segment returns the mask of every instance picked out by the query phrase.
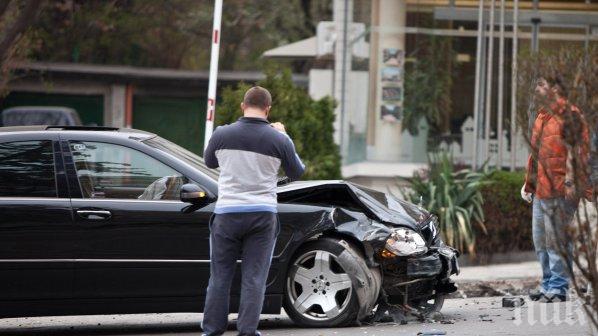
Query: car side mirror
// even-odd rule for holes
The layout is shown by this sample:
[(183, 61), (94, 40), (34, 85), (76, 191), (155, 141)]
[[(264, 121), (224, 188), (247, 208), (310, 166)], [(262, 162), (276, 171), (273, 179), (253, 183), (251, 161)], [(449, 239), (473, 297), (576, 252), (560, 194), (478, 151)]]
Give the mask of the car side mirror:
[(208, 191), (201, 187), (197, 185), (192, 183), (187, 183), (189, 184), (184, 184), (181, 188), (180, 193), (180, 197), (181, 201), (186, 203), (190, 203), (194, 205), (199, 205), (204, 206), (215, 201), (215, 197)]

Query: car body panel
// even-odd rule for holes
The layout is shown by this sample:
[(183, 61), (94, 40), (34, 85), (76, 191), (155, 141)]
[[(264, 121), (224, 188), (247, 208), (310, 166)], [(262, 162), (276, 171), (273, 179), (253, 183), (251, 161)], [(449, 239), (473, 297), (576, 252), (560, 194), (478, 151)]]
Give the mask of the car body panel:
[(408, 227), (415, 230), (419, 229), (419, 224), (425, 220), (431, 215), (428, 212), (409, 203), (395, 198), (390, 195), (361, 186), (355, 184), (347, 181), (339, 180), (334, 180), (330, 181), (316, 181), (294, 182), (279, 188), (278, 194), (280, 202), (317, 202), (316, 194), (333, 190), (336, 197), (329, 199), (328, 204), (334, 204), (363, 212), (373, 219), (387, 224)]
[[(43, 299), (47, 300), (72, 297), (74, 263), (72, 258), (77, 247), (77, 239), (71, 215), (71, 207), (61, 158), (55, 154), (54, 160), (57, 197), (0, 197), (0, 297), (4, 301)], [(14, 134), (0, 138), (0, 143), (8, 143), (38, 141), (49, 141), (55, 150), (59, 138), (57, 134), (33, 133), (29, 134)], [(0, 315), (3, 315), (10, 305), (0, 303)]]

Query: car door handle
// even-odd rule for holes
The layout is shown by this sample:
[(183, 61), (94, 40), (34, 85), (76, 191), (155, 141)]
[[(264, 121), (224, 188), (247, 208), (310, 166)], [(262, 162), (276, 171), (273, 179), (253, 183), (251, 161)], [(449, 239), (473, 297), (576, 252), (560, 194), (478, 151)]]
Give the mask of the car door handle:
[(86, 219), (95, 220), (106, 220), (110, 218), (111, 218), (111, 212), (107, 210), (77, 210), (76, 213), (81, 217)]

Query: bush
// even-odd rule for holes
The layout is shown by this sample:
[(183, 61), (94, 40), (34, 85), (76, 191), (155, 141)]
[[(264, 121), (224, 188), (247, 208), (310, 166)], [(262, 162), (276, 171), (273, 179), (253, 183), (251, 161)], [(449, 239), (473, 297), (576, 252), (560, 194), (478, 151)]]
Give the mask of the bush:
[(519, 251), (533, 251), (532, 228), (532, 207), (520, 198), (520, 190), (524, 182), (524, 172), (511, 172), (495, 171), (488, 175), (486, 179), (489, 183), (483, 185), (481, 191), (484, 201), (482, 208), (485, 216), (485, 224), (486, 234), (481, 230), (475, 227), (476, 249), (480, 258), (487, 259), (491, 258), (492, 254)]
[(466, 251), (473, 254), (477, 247), (476, 239), (477, 231), (485, 232), (484, 223), (484, 214), (482, 206), (484, 202), (480, 188), (488, 182), (484, 181), (485, 173), (474, 172), (468, 169), (456, 170), (451, 158), (445, 153), (431, 155), (429, 169), (422, 174), (415, 174), (411, 179), (401, 179), (408, 182), (410, 189), (401, 188), (404, 198), (414, 203), (420, 203), (425, 209), (438, 216), (441, 235), (446, 243), (462, 251)]
[[(292, 81), (290, 70), (286, 69), (282, 71), (271, 68), (266, 71), (266, 78), (257, 84), (269, 90), (272, 96), (273, 104), (269, 118), (271, 122), (282, 122), (290, 136), (293, 140), (297, 151), (306, 166), (306, 172), (302, 179), (341, 179), (340, 167), (341, 161), (338, 147), (333, 141), (334, 101), (329, 97), (318, 100), (312, 99), (305, 90), (295, 85)], [(252, 86), (246, 84), (240, 84), (236, 89), (228, 87), (223, 90), (223, 101), (219, 104), (216, 114), (216, 125), (232, 123), (242, 116), (240, 107), (245, 91)]]

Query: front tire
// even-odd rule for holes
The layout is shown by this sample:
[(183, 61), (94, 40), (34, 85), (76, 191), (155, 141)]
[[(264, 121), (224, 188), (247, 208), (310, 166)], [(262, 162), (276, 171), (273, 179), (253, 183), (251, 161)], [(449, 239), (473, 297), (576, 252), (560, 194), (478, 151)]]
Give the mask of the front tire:
[(288, 315), (296, 324), (306, 327), (335, 327), (349, 325), (356, 322), (359, 309), (358, 300), (350, 277), (339, 263), (337, 259), (344, 249), (336, 240), (323, 239), (307, 243), (297, 251), (288, 269), (284, 294), (283, 306)]
[(443, 306), (446, 295), (444, 294), (436, 294), (428, 300), (418, 300), (414, 302), (410, 302), (410, 306), (415, 309), (420, 313), (421, 313), (423, 317), (428, 317), (437, 312), (440, 312)]

